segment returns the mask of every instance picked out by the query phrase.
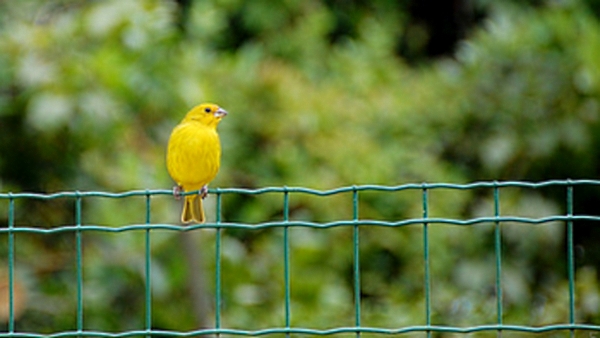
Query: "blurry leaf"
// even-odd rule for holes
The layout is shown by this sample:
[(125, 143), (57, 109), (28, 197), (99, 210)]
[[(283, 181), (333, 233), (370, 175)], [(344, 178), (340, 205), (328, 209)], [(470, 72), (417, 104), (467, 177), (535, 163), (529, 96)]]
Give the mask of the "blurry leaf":
[[(19, 319), (28, 306), (27, 292), (22, 280), (18, 277), (14, 277), (13, 284), (12, 302), (13, 308), (13, 319)], [(9, 320), (9, 315), (10, 311), (9, 306), (9, 282), (7, 272), (3, 270), (0, 280), (0, 321), (6, 324)]]

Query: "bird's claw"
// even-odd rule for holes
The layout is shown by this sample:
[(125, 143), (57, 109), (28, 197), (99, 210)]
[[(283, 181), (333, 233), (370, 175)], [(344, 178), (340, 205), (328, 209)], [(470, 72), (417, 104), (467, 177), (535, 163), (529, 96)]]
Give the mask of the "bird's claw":
[(180, 185), (177, 185), (173, 187), (173, 196), (178, 200), (180, 199), (182, 195), (183, 189)]
[(208, 193), (208, 189), (207, 185), (204, 185), (199, 191), (199, 195), (202, 199), (206, 198), (206, 197)]

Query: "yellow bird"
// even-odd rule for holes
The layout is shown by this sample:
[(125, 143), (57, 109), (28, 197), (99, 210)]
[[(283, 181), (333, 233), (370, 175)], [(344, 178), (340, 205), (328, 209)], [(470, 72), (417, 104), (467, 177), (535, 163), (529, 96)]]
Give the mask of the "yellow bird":
[(206, 196), (208, 190), (207, 185), (216, 176), (220, 166), (221, 149), (219, 137), (216, 128), (223, 117), (227, 115), (227, 111), (212, 103), (204, 103), (193, 107), (173, 130), (169, 139), (166, 158), (167, 169), (170, 175), (175, 182), (174, 194), (177, 198), (181, 192), (199, 190), (199, 194), (186, 195), (181, 218), (182, 223), (189, 223), (193, 222), (204, 223), (205, 217), (201, 200)]

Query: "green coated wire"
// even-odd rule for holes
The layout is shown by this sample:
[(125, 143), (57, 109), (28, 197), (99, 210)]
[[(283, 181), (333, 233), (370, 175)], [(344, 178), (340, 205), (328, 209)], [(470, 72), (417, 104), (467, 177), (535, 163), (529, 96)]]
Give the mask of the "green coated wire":
[[(536, 189), (553, 186), (576, 186), (580, 185), (595, 186), (600, 186), (600, 180), (548, 180), (539, 182), (513, 181), (484, 181), (465, 184), (435, 183), (407, 184), (394, 186), (374, 185), (363, 185), (342, 187), (329, 190), (319, 190), (301, 187), (268, 187), (257, 189), (231, 188), (219, 188), (220, 194), (231, 194), (256, 195), (270, 193), (301, 193), (322, 196), (326, 196), (355, 191), (387, 191), (420, 190), (426, 187), (428, 190), (439, 189), (446, 189), (467, 190), (479, 188), (495, 188), (516, 187)], [(155, 195), (173, 195), (173, 191), (166, 189), (155, 189), (153, 190), (136, 190), (119, 193), (112, 193), (100, 191), (76, 192), (67, 191), (47, 194), (43, 193), (24, 193), (12, 194), (10, 198), (8, 193), (0, 193), (0, 199), (7, 199), (11, 198), (18, 199), (24, 198), (35, 199), (53, 199), (63, 197), (90, 197), (123, 198), (134, 196), (143, 196), (148, 193)], [(185, 195), (197, 194), (199, 191), (188, 191), (180, 194)], [(209, 189), (209, 193), (215, 193), (216, 189)]]
[[(215, 245), (215, 328), (220, 330), (221, 326), (221, 244), (222, 228), (216, 228)], [(221, 192), (217, 189), (216, 196), (216, 224), (220, 224), (221, 220), (222, 198)]]
[[(430, 268), (429, 246), (428, 223), (423, 221), (423, 243), (424, 265), (425, 302), (425, 306), (426, 326), (429, 327), (431, 326), (431, 291)], [(422, 192), (423, 214), (423, 219), (427, 220), (429, 215), (428, 196), (428, 191), (427, 187), (423, 187)], [(427, 338), (431, 337), (431, 331), (427, 329)]]
[[(188, 337), (207, 335), (223, 335), (258, 336), (274, 334), (331, 335), (349, 333), (399, 334), (417, 332), (425, 333), (430, 336), (434, 333), (468, 333), (490, 331), (497, 331), (499, 335), (504, 331), (535, 333), (557, 331), (569, 331), (573, 337), (576, 330), (600, 331), (600, 325), (575, 324), (575, 268), (573, 227), (575, 221), (582, 220), (599, 222), (600, 216), (584, 215), (573, 215), (573, 187), (583, 185), (600, 186), (600, 180), (551, 180), (540, 182), (478, 182), (467, 184), (428, 183), (393, 186), (365, 185), (340, 188), (322, 191), (299, 187), (270, 187), (258, 189), (242, 189), (234, 188), (209, 190), (217, 196), (216, 222), (189, 226), (151, 223), (151, 195), (173, 195), (171, 190), (151, 190), (110, 193), (93, 191), (87, 192), (62, 192), (51, 194), (25, 193), (0, 193), (0, 199), (8, 199), (8, 226), (0, 229), (0, 233), (6, 233), (8, 238), (9, 290), (9, 311), (8, 332), (0, 333), (0, 337), (10, 337), (51, 338), (84, 336), (97, 337), (123, 337), (142, 336)], [(569, 290), (569, 323), (534, 327), (503, 324), (502, 292), (502, 239), (501, 226), (504, 221), (525, 224), (541, 224), (556, 221), (567, 222), (567, 262)], [(469, 226), (482, 223), (491, 223), (495, 225), (496, 290), (497, 324), (465, 327), (437, 326), (431, 323), (431, 292), (429, 227), (434, 224)], [(426, 325), (397, 328), (374, 328), (361, 325), (360, 272), (360, 226), (401, 227), (420, 223), (423, 227), (423, 254), (425, 274), (425, 307)], [(204, 228), (216, 228), (215, 299), (215, 328), (184, 332), (176, 331), (152, 330), (151, 283), (150, 277), (151, 267), (150, 233), (154, 230), (189, 231)], [(291, 327), (290, 227), (304, 227), (322, 229), (350, 225), (353, 229), (355, 325), (351, 327), (340, 327), (324, 330), (296, 327)], [(222, 230), (229, 228), (252, 230), (281, 227), (283, 231), (285, 310), (285, 327), (256, 330), (223, 329), (221, 321), (221, 262)], [(146, 321), (145, 330), (136, 330), (113, 333), (83, 330), (83, 270), (82, 239), (84, 231), (115, 233), (138, 230), (145, 230), (146, 280)], [(74, 232), (76, 236), (77, 263), (77, 330), (46, 334), (15, 332), (14, 315), (14, 271), (15, 235), (22, 232), (43, 234)], [(567, 191), (567, 214), (538, 218), (500, 216), (500, 187), (521, 187), (535, 189), (551, 186), (565, 186)], [(429, 189), (449, 189), (466, 190), (476, 188), (494, 188), (494, 216), (464, 219), (430, 218), (428, 201)], [(381, 191), (390, 192), (417, 189), (422, 191), (424, 217), (391, 221), (359, 219), (359, 191)], [(253, 224), (222, 222), (221, 214), (222, 194), (242, 194), (255, 195), (268, 193), (283, 193), (284, 212), (282, 221)], [(87, 197), (124, 198), (141, 195), (146, 197), (146, 224), (132, 224), (114, 227), (89, 224), (82, 225), (82, 200)], [(289, 203), (290, 193), (308, 194), (326, 196), (351, 192), (353, 197), (353, 218), (324, 223), (289, 220)], [(75, 224), (46, 228), (15, 226), (15, 200), (20, 199), (40, 199), (45, 200), (66, 197), (75, 198)]]
[[(146, 329), (151, 331), (152, 327), (152, 303), (151, 299), (152, 295), (151, 282), (151, 246), (150, 229), (146, 229), (145, 232), (145, 306), (146, 314), (145, 319)], [(151, 220), (151, 194), (147, 192), (146, 197), (146, 224), (150, 224)]]
[(582, 221), (600, 221), (600, 216), (583, 215), (562, 216), (561, 215), (536, 218), (510, 216), (492, 217), (481, 217), (466, 219), (434, 218), (416, 218), (397, 221), (384, 221), (368, 219), (354, 220), (345, 220), (321, 223), (305, 221), (277, 221), (252, 224), (246, 223), (226, 223), (228, 222), (196, 224), (184, 226), (180, 225), (155, 223), (151, 224), (134, 224), (122, 226), (84, 225), (74, 225), (58, 226), (51, 228), (41, 228), (22, 226), (16, 227), (11, 230), (7, 228), (0, 228), (0, 233), (25, 233), (48, 234), (53, 233), (85, 231), (115, 233), (144, 230), (166, 230), (187, 232), (199, 229), (212, 228), (256, 230), (269, 228), (302, 227), (322, 229), (347, 226), (352, 227), (356, 225), (366, 226), (399, 227), (425, 223), (431, 224), (441, 224), (461, 226), (469, 226), (478, 224), (500, 222), (509, 222), (527, 224), (541, 224), (553, 222)]
[[(501, 233), (501, 224), (498, 220), (495, 223), (494, 235), (495, 241), (496, 275), (495, 286), (496, 287), (497, 317), (497, 324), (501, 326), (503, 321), (502, 286), (501, 280), (502, 274), (502, 266)], [(493, 193), (494, 205), (494, 216), (499, 218), (500, 214), (500, 195), (498, 187), (494, 187)], [(501, 331), (499, 330), (497, 335), (501, 336)]]
[[(574, 287), (575, 289), (574, 274), (574, 258), (573, 235), (573, 221), (568, 219), (567, 224), (567, 245), (568, 267), (569, 300), (569, 323), (574, 325), (575, 321), (575, 294)], [(573, 186), (567, 186), (567, 216), (572, 218), (573, 214)], [(575, 331), (571, 330), (571, 336), (574, 336), (574, 332)]]
[[(353, 228), (353, 247), (354, 283), (354, 292), (355, 314), (355, 326), (360, 328), (361, 324), (361, 297), (360, 274), (360, 259), (359, 230), (359, 226), (357, 223)], [(359, 196), (357, 190), (353, 190), (352, 196), (353, 204), (353, 220), (358, 221), (359, 219)], [(357, 337), (360, 336), (360, 332), (357, 332)]]
[[(9, 283), (9, 316), (8, 329), (9, 333), (13, 333), (15, 329), (14, 306), (14, 234), (12, 231), (15, 225), (15, 212), (14, 199), (9, 197), (8, 223), (8, 227), (9, 231), (8, 236), (8, 261)], [(11, 196), (11, 193), (8, 194)]]
[(80, 333), (83, 329), (83, 293), (82, 250), (82, 233), (80, 229), (79, 229), (82, 225), (82, 220), (81, 216), (82, 210), (82, 197), (78, 194), (76, 194), (75, 220), (76, 224), (76, 268), (77, 290), (77, 329)]
[(584, 324), (557, 324), (536, 327), (515, 325), (486, 325), (463, 327), (441, 326), (409, 326), (398, 328), (356, 327), (340, 327), (324, 330), (305, 328), (272, 328), (257, 330), (219, 329), (202, 329), (190, 331), (148, 330), (133, 330), (120, 332), (84, 331), (65, 331), (49, 334), (23, 332), (9, 333), (0, 331), (0, 338), (61, 338), (82, 336), (104, 338), (122, 338), (149, 335), (157, 337), (191, 337), (217, 335), (232, 335), (248, 337), (263, 336), (279, 334), (292, 334), (326, 336), (360, 332), (365, 333), (387, 335), (397, 335), (430, 331), (440, 333), (467, 334), (481, 332), (490, 332), (500, 330), (525, 333), (539, 333), (575, 330), (594, 332), (600, 332), (600, 325)]
[[(289, 234), (289, 227), (283, 227), (284, 255), (284, 282), (285, 321), (285, 327), (288, 328), (291, 326), (291, 322), (290, 281), (290, 274), (289, 263), (290, 259)], [(284, 223), (289, 221), (289, 194), (287, 190), (284, 190), (283, 197), (284, 197), (283, 204), (283, 211), (284, 209), (283, 219)]]

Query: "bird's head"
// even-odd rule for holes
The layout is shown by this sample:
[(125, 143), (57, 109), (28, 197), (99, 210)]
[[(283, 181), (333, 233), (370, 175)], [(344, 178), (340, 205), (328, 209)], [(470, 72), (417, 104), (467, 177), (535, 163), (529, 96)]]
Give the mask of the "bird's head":
[(218, 105), (210, 103), (203, 103), (192, 108), (186, 115), (182, 122), (196, 121), (208, 126), (216, 128), (221, 119), (228, 114), (225, 110), (219, 107)]

